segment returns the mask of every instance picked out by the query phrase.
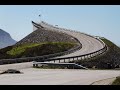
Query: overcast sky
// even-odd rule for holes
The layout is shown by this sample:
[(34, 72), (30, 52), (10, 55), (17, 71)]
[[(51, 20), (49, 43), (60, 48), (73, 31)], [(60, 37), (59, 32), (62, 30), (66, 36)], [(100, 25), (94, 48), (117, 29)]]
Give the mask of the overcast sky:
[[(104, 37), (110, 40), (119, 46), (120, 46), (120, 6), (118, 5), (0, 5), (0, 28), (4, 30), (9, 33), (12, 37), (14, 39), (18, 41), (20, 40), (29, 34), (33, 31), (33, 27), (31, 22), (32, 20), (36, 22), (37, 22), (42, 20), (47, 22), (48, 23), (55, 25), (57, 24), (60, 27), (76, 30), (82, 32), (93, 35), (98, 36)], [(38, 16), (41, 15), (41, 17)]]

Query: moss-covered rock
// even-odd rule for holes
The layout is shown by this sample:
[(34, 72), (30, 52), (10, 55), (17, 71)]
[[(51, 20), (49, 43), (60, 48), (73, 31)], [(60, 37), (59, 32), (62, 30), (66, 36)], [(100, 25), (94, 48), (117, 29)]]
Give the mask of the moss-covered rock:
[(18, 45), (11, 46), (0, 50), (0, 55), (1, 55), (0, 59), (4, 59), (15, 58), (28, 57), (32, 57), (45, 55), (57, 53), (66, 51), (76, 46), (78, 44), (74, 43), (62, 42), (46, 42), (44, 43), (33, 43)]

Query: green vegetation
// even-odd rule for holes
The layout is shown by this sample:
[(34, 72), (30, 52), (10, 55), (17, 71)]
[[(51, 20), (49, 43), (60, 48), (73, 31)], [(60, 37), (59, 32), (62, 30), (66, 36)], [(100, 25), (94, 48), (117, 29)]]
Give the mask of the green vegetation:
[(0, 59), (16, 58), (25, 57), (30, 57), (39, 56), (51, 54), (62, 52), (66, 51), (70, 49), (76, 45), (78, 44), (66, 42), (46, 42), (44, 43), (33, 43), (27, 44), (17, 45), (11, 46), (1, 49), (0, 50), (0, 57), (1, 55)]
[(116, 80), (110, 85), (120, 85), (120, 76), (118, 77), (116, 77)]
[(7, 54), (12, 55), (18, 55), (24, 52), (26, 52), (24, 51), (28, 48), (31, 48), (39, 45), (41, 44), (26, 44), (24, 45), (17, 46), (13, 47), (10, 51), (7, 51)]
[(85, 60), (77, 61), (76, 60), (77, 63), (87, 67), (90, 68), (96, 67), (96, 69), (111, 69), (118, 68), (120, 64), (120, 48), (110, 41), (106, 39), (102, 39), (106, 44), (108, 46), (108, 50), (105, 54), (101, 55), (100, 56)]

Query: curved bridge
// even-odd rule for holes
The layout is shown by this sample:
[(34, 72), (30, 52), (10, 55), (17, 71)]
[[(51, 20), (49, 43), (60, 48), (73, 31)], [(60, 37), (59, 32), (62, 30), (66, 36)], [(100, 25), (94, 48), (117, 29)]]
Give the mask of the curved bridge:
[[(39, 23), (32, 22), (34, 26), (34, 28), (43, 28), (47, 30), (52, 30), (65, 33), (75, 38), (78, 42), (82, 44), (82, 48), (80, 49), (78, 48), (72, 51), (70, 51), (58, 53), (47, 55), (42, 56), (30, 57), (21, 58), (9, 59), (1, 59), (0, 61), (0, 65), (7, 64), (15, 63), (26, 62), (36, 61), (45, 62), (55, 62), (53, 63), (58, 62), (56, 63), (65, 62), (63, 63), (77, 60), (83, 60), (95, 57), (101, 54), (102, 54), (107, 51), (107, 47), (104, 42), (100, 39), (86, 34), (84, 33), (79, 32), (72, 30), (61, 28), (56, 27), (47, 23), (42, 21), (43, 22)], [(64, 54), (65, 53), (67, 54)], [(61, 55), (63, 56), (60, 56)]]
[[(56, 27), (47, 23), (42, 21), (41, 23), (34, 23), (33, 21), (33, 25), (37, 28), (41, 28), (41, 26), (48, 30), (54, 30), (56, 31), (65, 33), (74, 37), (78, 40), (80, 40), (78, 41), (82, 44), (82, 48), (72, 53), (65, 55), (56, 57), (53, 59), (57, 58), (55, 59), (59, 58), (57, 59), (61, 58), (64, 59), (64, 58), (68, 59), (66, 58), (70, 57), (68, 58), (78, 56), (84, 56), (84, 58), (86, 54), (88, 59), (89, 58), (91, 58), (89, 57), (95, 56), (99, 54), (100, 54), (104, 53), (107, 49), (107, 48), (104, 42), (101, 40), (95, 37), (88, 35), (87, 34), (72, 30), (61, 28)], [(97, 52), (98, 50), (98, 54), (96, 54)], [(92, 53), (92, 56), (91, 55)], [(91, 56), (88, 56), (89, 55)]]

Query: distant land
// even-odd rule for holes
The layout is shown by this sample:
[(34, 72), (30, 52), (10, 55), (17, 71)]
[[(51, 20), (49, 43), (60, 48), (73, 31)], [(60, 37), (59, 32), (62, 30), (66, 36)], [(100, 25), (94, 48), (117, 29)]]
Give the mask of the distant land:
[(11, 38), (10, 34), (1, 29), (0, 30), (0, 48), (2, 48), (15, 44), (17, 42), (15, 40)]

